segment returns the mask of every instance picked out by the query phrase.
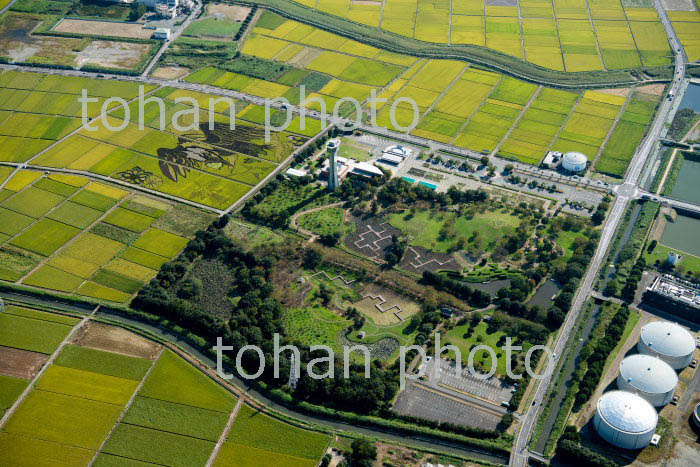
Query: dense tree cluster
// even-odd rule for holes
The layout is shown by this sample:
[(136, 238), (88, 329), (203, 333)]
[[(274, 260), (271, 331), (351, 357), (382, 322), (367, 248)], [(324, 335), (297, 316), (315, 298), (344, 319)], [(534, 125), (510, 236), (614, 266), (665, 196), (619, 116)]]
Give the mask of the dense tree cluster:
[(574, 426), (567, 426), (559, 440), (557, 446), (557, 453), (561, 456), (563, 461), (566, 461), (572, 465), (582, 465), (598, 467), (618, 467), (618, 464), (605, 456), (590, 449), (580, 444), (581, 437)]
[(430, 285), (441, 291), (446, 291), (459, 298), (467, 302), (472, 306), (479, 308), (483, 308), (491, 303), (491, 296), (486, 292), (471, 287), (465, 282), (453, 279), (445, 275), (427, 270), (423, 272), (422, 279), (423, 283)]
[(623, 334), (630, 312), (627, 305), (622, 305), (613, 317), (610, 323), (605, 329), (605, 336), (597, 341), (593, 349), (591, 349), (587, 346), (582, 352), (580, 356), (581, 361), (587, 361), (588, 367), (586, 372), (579, 383), (579, 389), (575, 397), (574, 407), (574, 411), (578, 411), (590, 398), (599, 383), (606, 360), (617, 345)]
[(621, 295), (624, 300), (631, 303), (634, 299), (638, 284), (642, 277), (643, 272), (646, 266), (646, 261), (642, 254), (640, 255), (631, 270), (625, 284), (622, 289)]
[[(226, 353), (233, 360), (244, 345), (254, 345), (262, 349), (266, 364), (261, 379), (272, 387), (282, 387), (288, 382), (290, 359), (288, 352), (282, 354), (280, 359), (280, 378), (274, 378), (274, 350), (273, 339), (275, 333), (285, 336), (282, 319), (283, 305), (272, 297), (273, 287), (270, 279), (277, 260), (273, 255), (257, 256), (245, 250), (223, 234), (224, 220), (206, 231), (200, 231), (176, 260), (164, 264), (156, 277), (142, 289), (132, 302), (132, 307), (170, 320), (203, 338), (212, 346), (216, 343), (216, 338), (221, 336), (224, 345), (233, 347), (233, 351)], [(373, 363), (370, 379), (364, 379), (364, 366), (352, 365), (350, 379), (343, 378), (343, 366), (341, 360), (333, 361), (335, 373), (333, 378), (313, 380), (303, 371), (295, 392), (296, 400), (304, 400), (343, 410), (368, 413), (388, 404), (398, 390), (398, 377), (395, 371), (382, 368), (378, 363)], [(239, 298), (228, 322), (200, 310), (189, 301), (170, 294), (169, 289), (185, 277), (190, 262), (200, 256), (222, 260), (234, 273), (236, 279), (228, 294)], [(256, 352), (244, 352), (242, 356), (242, 366), (247, 375), (256, 373), (260, 364)], [(325, 352), (311, 352), (308, 347), (296, 343), (299, 349), (302, 368), (312, 359), (328, 356)], [(329, 367), (319, 364), (313, 368), (318, 375), (324, 373)], [(291, 342), (284, 336), (281, 345)]]
[(419, 184), (412, 185), (402, 178), (391, 178), (382, 188), (378, 193), (378, 200), (385, 205), (389, 205), (399, 203), (410, 204), (416, 201), (424, 201), (443, 206), (447, 206), (455, 204), (464, 203), (482, 202), (488, 200), (488, 194), (482, 190), (460, 190), (453, 186), (446, 193), (441, 193)]

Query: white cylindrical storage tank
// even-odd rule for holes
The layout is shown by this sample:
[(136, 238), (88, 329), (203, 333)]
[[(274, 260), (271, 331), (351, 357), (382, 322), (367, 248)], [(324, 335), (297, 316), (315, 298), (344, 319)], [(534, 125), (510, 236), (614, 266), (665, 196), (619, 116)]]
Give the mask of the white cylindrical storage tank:
[(675, 371), (666, 363), (657, 357), (643, 354), (637, 354), (625, 358), (620, 365), (620, 373), (617, 379), (618, 389), (635, 393), (642, 397), (655, 407), (662, 407), (669, 403), (673, 397), (675, 389), (678, 383), (678, 377)]
[(695, 406), (695, 408), (693, 414), (693, 423), (695, 424), (696, 428), (700, 429), (700, 403)]
[(584, 171), (586, 169), (588, 160), (584, 154), (577, 152), (567, 152), (562, 159), (562, 167), (567, 171), (576, 173)]
[(613, 445), (626, 449), (641, 449), (649, 444), (656, 428), (658, 420), (658, 414), (651, 404), (639, 396), (625, 391), (611, 391), (602, 395), (598, 401), (596, 413), (594, 419), (594, 426), (601, 437)]
[(692, 359), (696, 344), (692, 334), (682, 327), (674, 323), (666, 321), (657, 321), (647, 324), (642, 328), (639, 342), (637, 346), (640, 353), (656, 356), (667, 363), (675, 370), (682, 369), (689, 365)]

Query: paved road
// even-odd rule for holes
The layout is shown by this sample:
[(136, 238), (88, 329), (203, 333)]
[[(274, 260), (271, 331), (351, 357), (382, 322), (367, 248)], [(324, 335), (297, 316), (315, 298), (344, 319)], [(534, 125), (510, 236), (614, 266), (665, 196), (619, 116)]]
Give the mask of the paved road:
[[(617, 197), (604, 226), (598, 247), (575, 298), (570, 311), (552, 350), (558, 356), (563, 355), (573, 327), (585, 301), (591, 295), (596, 278), (610, 243), (622, 218), (628, 201), (638, 196), (639, 192), (637, 186), (642, 171), (661, 132), (671, 116), (673, 105), (672, 96), (677, 96), (684, 80), (687, 56), (660, 1), (655, 0), (655, 6), (660, 16), (676, 58), (676, 62), (673, 83), (669, 92), (669, 98), (663, 100), (656, 118), (647, 136), (638, 148), (625, 175), (624, 183), (616, 187)], [(535, 425), (545, 396), (551, 383), (555, 378), (550, 377), (540, 381), (534, 396), (534, 404), (524, 416), (511, 453), (510, 464), (514, 466), (525, 466), (529, 455), (526, 447)]]

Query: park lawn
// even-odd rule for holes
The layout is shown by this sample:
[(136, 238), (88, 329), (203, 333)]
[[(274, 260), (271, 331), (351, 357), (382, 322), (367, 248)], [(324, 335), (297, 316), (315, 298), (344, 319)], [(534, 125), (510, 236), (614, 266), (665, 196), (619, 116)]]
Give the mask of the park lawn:
[(3, 313), (0, 313), (0, 345), (10, 347), (47, 354), (52, 354), (71, 330), (71, 326), (57, 323)]
[(132, 425), (120, 423), (112, 433), (110, 438), (104, 448), (104, 452), (107, 453), (148, 462), (175, 467), (188, 467), (196, 465), (205, 465), (216, 443), (203, 440)]
[(103, 215), (103, 212), (71, 201), (67, 201), (50, 213), (47, 217), (62, 223), (81, 229), (85, 229)]
[(275, 419), (255, 410), (244, 403), (240, 408), (238, 414), (229, 434), (228, 441), (244, 445), (309, 459), (318, 460), (324, 453), (329, 439), (328, 435), (299, 428)]
[(128, 380), (139, 381), (145, 376), (152, 363), (150, 360), (74, 345), (69, 344), (63, 348), (60, 354), (56, 359), (55, 364), (64, 367), (102, 374)]
[(236, 398), (212, 381), (204, 374), (171, 351), (167, 351), (162, 354), (143, 386), (139, 394), (143, 396), (221, 412), (228, 413), (232, 410), (236, 402)]
[(77, 324), (80, 320), (80, 319), (62, 315), (61, 314), (45, 312), (27, 308), (19, 307), (12, 305), (7, 305), (3, 311), (3, 312), (11, 315), (27, 317), (44, 321), (67, 325), (71, 326)]
[[(2, 203), (2, 206), (6, 208), (34, 218), (40, 218), (65, 199), (65, 197), (30, 186), (20, 192), (16, 195)], [(12, 189), (8, 185), (6, 189)]]
[(288, 309), (284, 311), (282, 320), (286, 331), (290, 337), (299, 341), (304, 345), (326, 345), (332, 348), (336, 352), (343, 352), (339, 343), (339, 334), (352, 322), (336, 315), (329, 310), (318, 306), (312, 307)]
[(164, 257), (171, 259), (179, 253), (188, 243), (188, 239), (155, 228), (151, 228), (140, 237), (133, 245), (133, 247), (139, 248)]
[(122, 406), (38, 390), (33, 390), (23, 402), (4, 427), (7, 432), (78, 447), (95, 450), (99, 448), (105, 438), (116, 422), (122, 410)]
[(119, 207), (110, 212), (108, 216), (103, 221), (126, 229), (131, 231), (140, 233), (147, 229), (154, 221), (155, 218)]
[(89, 464), (95, 453), (91, 450), (19, 435), (4, 432), (0, 432), (0, 464), (10, 466), (52, 467), (59, 465), (66, 467), (83, 467)]
[(682, 254), (682, 259), (680, 263), (675, 269), (684, 273), (690, 271), (696, 273), (700, 271), (700, 258), (689, 253), (661, 244), (658, 244), (650, 254), (646, 248), (643, 253), (646, 261), (648, 265), (663, 264), (667, 261), (668, 255), (671, 251)]
[(53, 365), (43, 375), (36, 385), (36, 389), (50, 392), (79, 397), (95, 401), (123, 405), (127, 403), (138, 386), (139, 382), (122, 378), (81, 370)]
[[(471, 324), (466, 324), (457, 326), (448, 332), (446, 337), (445, 342), (456, 346), (460, 351), (463, 364), (468, 364), (469, 353), (472, 347), (479, 345), (487, 345), (495, 351), (497, 358), (496, 374), (501, 375), (506, 375), (506, 359), (505, 352), (498, 344), (500, 339), (506, 336), (504, 332), (500, 331), (496, 331), (490, 334), (487, 333), (488, 323), (482, 320), (474, 329), (473, 334), (469, 337), (464, 337)], [(484, 365), (484, 369), (483, 373), (487, 373), (492, 368), (492, 359), (487, 350), (480, 350), (474, 354), (474, 364), (480, 363)], [(522, 345), (524, 353), (532, 345), (527, 342), (524, 344), (514, 339), (511, 345)], [(447, 355), (454, 360), (456, 356), (451, 350)]]
[(299, 227), (303, 229), (308, 230), (319, 235), (329, 235), (338, 232), (343, 222), (345, 213), (343, 209), (339, 207), (333, 207), (304, 214), (299, 217), (297, 221)]
[(0, 375), (0, 418), (6, 410), (12, 406), (17, 398), (22, 393), (29, 383), (29, 382), (23, 379)]
[(242, 445), (234, 442), (228, 441), (223, 444), (219, 453), (213, 465), (215, 467), (258, 467), (260, 464), (260, 459), (265, 459), (266, 465), (285, 467), (315, 467), (318, 463), (318, 459), (313, 460), (274, 452), (256, 447)]
[[(390, 223), (412, 237), (411, 244), (424, 247), (437, 252), (448, 252), (461, 237), (466, 241), (476, 233), (483, 246), (490, 245), (514, 230), (519, 225), (519, 219), (507, 213), (501, 212), (487, 212), (475, 214), (473, 218), (468, 220), (463, 216), (458, 217), (453, 213), (447, 213), (437, 212), (425, 209), (420, 209), (413, 215), (408, 211), (391, 215)], [(445, 224), (454, 226), (454, 237), (441, 238), (440, 232)]]
[(230, 38), (237, 33), (241, 27), (242, 23), (237, 22), (225, 19), (210, 18), (206, 18), (192, 22), (183, 33), (184, 36), (203, 37), (226, 37)]
[(154, 429), (216, 442), (225, 428), (229, 415), (224, 413), (145, 397), (137, 396), (124, 418), (123, 423)]

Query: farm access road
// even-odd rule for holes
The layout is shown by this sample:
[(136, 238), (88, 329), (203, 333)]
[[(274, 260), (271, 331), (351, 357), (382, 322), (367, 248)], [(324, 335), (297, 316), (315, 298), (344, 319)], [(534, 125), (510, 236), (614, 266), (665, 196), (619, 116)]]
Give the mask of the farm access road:
[[(664, 26), (671, 46), (675, 54), (675, 66), (674, 77), (668, 96), (661, 105), (655, 120), (648, 134), (636, 151), (625, 175), (624, 183), (616, 187), (617, 196), (610, 213), (606, 220), (596, 252), (583, 278), (566, 319), (560, 330), (559, 336), (552, 350), (558, 358), (566, 352), (574, 326), (586, 300), (590, 297), (594, 289), (595, 279), (606, 256), (609, 245), (623, 217), (627, 203), (639, 196), (638, 186), (642, 171), (663, 129), (673, 116), (673, 96), (679, 99), (678, 94), (683, 85), (686, 69), (687, 56), (681, 43), (677, 36), (660, 0), (654, 0), (655, 6)], [(511, 453), (510, 465), (518, 467), (526, 465), (530, 454), (527, 450), (527, 444), (531, 436), (550, 385), (558, 379), (556, 373), (540, 381), (534, 396), (534, 404), (522, 418), (522, 423), (516, 437), (515, 445)]]

